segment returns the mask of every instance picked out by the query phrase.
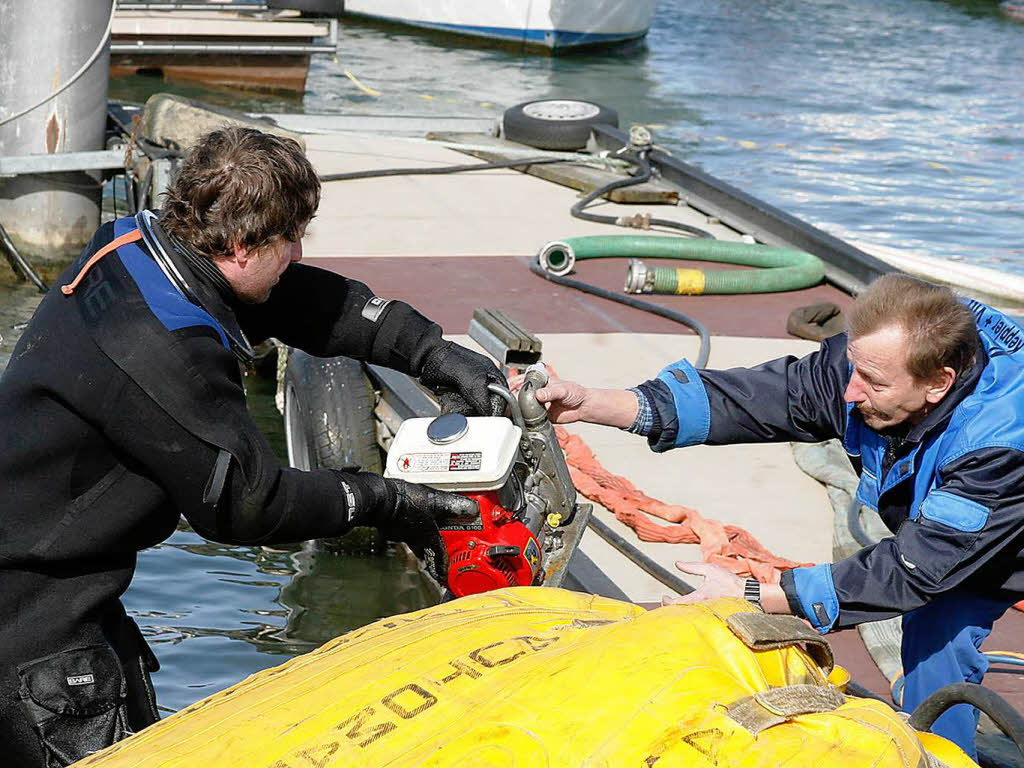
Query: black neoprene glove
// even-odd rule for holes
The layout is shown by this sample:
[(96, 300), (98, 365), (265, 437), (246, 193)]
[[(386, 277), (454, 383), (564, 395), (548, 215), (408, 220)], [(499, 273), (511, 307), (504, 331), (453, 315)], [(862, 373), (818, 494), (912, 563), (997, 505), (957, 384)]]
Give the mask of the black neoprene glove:
[(466, 415), (498, 416), (504, 412), (505, 402), (501, 397), (488, 391), (487, 384), (496, 383), (504, 387), (508, 386), (506, 378), (489, 358), (449, 341), (442, 341), (424, 357), (419, 380), (438, 396), (443, 413), (457, 412)]
[(359, 501), (363, 509), (356, 515), (355, 524), (376, 527), (387, 540), (405, 542), (424, 564), (427, 570), (442, 586), (446, 586), (448, 564), (447, 551), (438, 528), (438, 522), (458, 518), (469, 520), (479, 516), (479, 508), (476, 501), (457, 494), (440, 491), (424, 486), (368, 473), (359, 473), (356, 477), (362, 496), (368, 497)]

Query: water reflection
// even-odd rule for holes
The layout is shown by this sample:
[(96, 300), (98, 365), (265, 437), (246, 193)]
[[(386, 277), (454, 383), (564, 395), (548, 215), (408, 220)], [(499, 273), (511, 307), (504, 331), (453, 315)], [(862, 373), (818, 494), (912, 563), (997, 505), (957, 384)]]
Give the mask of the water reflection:
[(287, 611), (285, 627), (273, 635), (275, 641), (294, 647), (310, 648), (318, 646), (349, 629), (361, 626), (384, 617), (415, 610), (436, 603), (436, 595), (414, 565), (400, 556), (372, 557), (341, 556), (308, 546), (293, 555), (292, 562), (296, 568), (295, 576), (282, 588), (278, 601)]
[(151, 643), (163, 667), (154, 678), (161, 704), (175, 711), (202, 696), (227, 686), (256, 671), (281, 663), (286, 658), (312, 650), (334, 637), (383, 617), (418, 609), (436, 602), (436, 594), (415, 565), (391, 550), (381, 556), (340, 555), (305, 544), (283, 550), (225, 545), (207, 541), (183, 526), (166, 542), (141, 554), (137, 575), (124, 601)]
[(933, 0), (933, 2), (951, 7), (962, 12), (966, 15), (973, 18), (997, 17), (1005, 13), (1005, 8), (1017, 4), (1012, 0), (1001, 2), (992, 2), (992, 0)]

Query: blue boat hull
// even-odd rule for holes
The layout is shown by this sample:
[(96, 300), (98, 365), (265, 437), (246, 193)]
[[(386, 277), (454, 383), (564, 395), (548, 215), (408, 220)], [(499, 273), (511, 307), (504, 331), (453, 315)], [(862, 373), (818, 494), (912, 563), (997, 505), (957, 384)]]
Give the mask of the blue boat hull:
[(530, 47), (545, 48), (556, 51), (614, 44), (643, 38), (647, 33), (648, 29), (626, 32), (608, 33), (579, 32), (566, 30), (526, 29), (446, 24), (351, 12), (346, 15), (471, 37), (521, 44)]

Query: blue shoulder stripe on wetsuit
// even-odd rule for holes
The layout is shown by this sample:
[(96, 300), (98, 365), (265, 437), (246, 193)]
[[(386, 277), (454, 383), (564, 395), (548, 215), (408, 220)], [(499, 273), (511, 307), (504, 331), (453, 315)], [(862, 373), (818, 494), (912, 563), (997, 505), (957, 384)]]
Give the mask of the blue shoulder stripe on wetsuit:
[[(120, 259), (136, 284), (150, 309), (167, 330), (172, 331), (195, 326), (208, 326), (216, 331), (224, 347), (229, 348), (227, 336), (218, 322), (205, 310), (189, 301), (170, 281), (153, 258), (143, 252), (137, 243), (129, 243), (118, 248), (117, 252)], [(127, 233), (138, 227), (133, 217), (117, 219), (114, 224), (115, 238)]]

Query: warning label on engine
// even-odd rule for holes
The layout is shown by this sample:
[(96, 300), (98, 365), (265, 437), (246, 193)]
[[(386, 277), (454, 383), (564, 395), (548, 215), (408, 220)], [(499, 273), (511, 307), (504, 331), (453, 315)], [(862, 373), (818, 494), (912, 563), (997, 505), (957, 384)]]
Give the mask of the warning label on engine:
[(454, 452), (452, 453), (425, 453), (403, 454), (398, 461), (398, 470), (404, 472), (431, 472), (472, 471), (482, 469), (482, 452)]
[(471, 471), (481, 469), (482, 463), (482, 452), (459, 452), (450, 454), (449, 471)]

